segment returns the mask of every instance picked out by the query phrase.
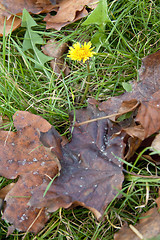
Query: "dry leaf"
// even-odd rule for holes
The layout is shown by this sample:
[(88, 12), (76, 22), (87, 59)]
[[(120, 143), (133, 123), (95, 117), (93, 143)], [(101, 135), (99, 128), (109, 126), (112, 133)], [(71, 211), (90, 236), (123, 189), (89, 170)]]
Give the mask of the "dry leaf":
[[(55, 19), (54, 16), (52, 16), (48, 13), (46, 17), (44, 19), (46, 22), (46, 29), (48, 29), (52, 28), (58, 30), (58, 31), (62, 29), (61, 28), (78, 20), (87, 16), (88, 15), (88, 11), (83, 7), (81, 11), (76, 11), (74, 15), (74, 18), (71, 20), (63, 22), (61, 20), (59, 23), (59, 19)], [(65, 13), (61, 12), (62, 15), (65, 15), (63, 14)], [(74, 5), (73, 1), (72, 4)]]
[(9, 191), (14, 187), (15, 183), (10, 183), (10, 184), (6, 186), (0, 190), (0, 198), (3, 199), (4, 199)]
[[(122, 158), (125, 145), (123, 142), (123, 133), (116, 138), (112, 138), (113, 133), (118, 130), (116, 128), (110, 120), (106, 119), (107, 120), (100, 121), (77, 127), (75, 125), (72, 135), (72, 141), (61, 148), (62, 150), (62, 156), (60, 157), (61, 167), (60, 176), (56, 178), (44, 198), (42, 197), (43, 193), (47, 186), (48, 182), (43, 184), (33, 192), (33, 195), (30, 201), (30, 206), (47, 207), (49, 212), (55, 211), (60, 207), (68, 208), (72, 206), (79, 205), (89, 208), (95, 214), (97, 218), (100, 218), (104, 212), (107, 205), (114, 198), (121, 186), (123, 181), (122, 166), (121, 162), (117, 157)], [(95, 105), (93, 104), (86, 109), (78, 110), (76, 113), (76, 121), (80, 122), (98, 116), (104, 116), (104, 113), (99, 111)], [(45, 146), (51, 147), (56, 144), (50, 140), (50, 144), (46, 143), (46, 139), (54, 139), (54, 133), (51, 128), (47, 133), (43, 133), (40, 139)], [(57, 154), (53, 148), (51, 150)]]
[(54, 58), (55, 59), (51, 60), (50, 64), (55, 74), (60, 75), (62, 71), (66, 75), (68, 75), (70, 71), (70, 70), (67, 64), (64, 62), (63, 55), (67, 49), (68, 47), (66, 43), (61, 43), (61, 44), (57, 41), (53, 39), (52, 39), (48, 41), (46, 45), (42, 47), (43, 53), (46, 54), (46, 55)]
[[(6, 19), (5, 28), (5, 35), (8, 35), (12, 31), (18, 28), (19, 26), (20, 28), (21, 23), (21, 19), (17, 17), (11, 16), (10, 15), (9, 19)], [(0, 36), (4, 35), (3, 34), (4, 28), (5, 16), (0, 16), (0, 23), (1, 21), (0, 30)]]
[[(46, 131), (51, 128), (51, 125), (45, 120), (42, 117), (31, 114), (27, 112), (23, 112), (19, 111), (13, 116), (15, 128), (19, 131), (13, 132), (1, 131), (0, 140), (0, 150), (1, 154), (0, 161), (0, 174), (6, 178), (13, 179), (20, 175), (18, 181), (5, 197), (6, 205), (3, 216), (4, 219), (12, 224), (14, 228), (16, 228), (21, 231), (26, 231), (32, 223), (36, 217), (40, 209), (35, 209), (27, 205), (31, 196), (31, 192), (39, 185), (48, 180), (48, 175), (51, 179), (58, 173), (59, 169), (59, 163), (56, 157), (44, 148), (41, 143), (39, 139), (39, 135), (40, 131)], [(48, 219), (44, 210), (34, 224), (30, 230), (36, 233), (43, 227), (45, 223)], [(5, 189), (0, 190), (4, 191)]]
[[(84, 17), (88, 15), (88, 11), (85, 8), (86, 5), (90, 5), (88, 6), (94, 9), (97, 4), (97, 1), (93, 0), (80, 0), (75, 2), (74, 0), (63, 0), (59, 1), (53, 0), (52, 1), (46, 0), (29, 0), (31, 1), (23, 0), (17, 0), (15, 5), (15, 1), (7, 0), (0, 0), (0, 21), (1, 19), (0, 35), (3, 35), (3, 31), (5, 30), (3, 28), (5, 20), (6, 17), (6, 22), (5, 33), (6, 35), (15, 29), (20, 26), (21, 20), (20, 18), (16, 17), (16, 15), (22, 15), (23, 10), (24, 8), (30, 13), (36, 14), (43, 13), (48, 13), (52, 11), (58, 12), (57, 13), (54, 17), (49, 14), (47, 15), (44, 20), (45, 20), (47, 24), (46, 28), (54, 28), (58, 30), (67, 25)], [(12, 29), (11, 30), (12, 22), (13, 20), (14, 22)]]
[(160, 151), (160, 134), (157, 134), (151, 145), (151, 146), (153, 149), (153, 151)]
[(146, 138), (148, 137), (159, 130), (160, 130), (160, 90), (151, 95), (151, 98), (144, 100), (141, 105), (138, 111), (137, 118), (136, 116), (136, 121), (140, 122), (141, 126), (144, 128), (144, 138)]
[[(87, 5), (93, 2), (93, 0), (80, 0), (76, 1), (72, 0), (68, 1), (69, 0), (62, 0), (58, 5), (59, 9), (56, 15), (51, 17), (48, 21), (54, 23), (62, 23), (71, 22), (75, 19), (76, 13), (77, 12), (79, 12), (83, 10), (85, 5)], [(94, 1), (95, 3), (95, 0)]]
[[(114, 240), (138, 240), (143, 238), (138, 237), (138, 234), (144, 238), (142, 239), (148, 239), (154, 237), (155, 237), (160, 234), (160, 223), (159, 225), (160, 219), (160, 215), (156, 207), (151, 209), (140, 217), (142, 217), (142, 218), (133, 228), (132, 225), (129, 229), (129, 227), (125, 225), (119, 232), (114, 235)], [(139, 232), (136, 234), (137, 230)], [(134, 230), (131, 230), (132, 229)]]
[[(4, 213), (2, 217), (4, 219), (11, 224), (17, 229), (20, 231), (26, 232), (27, 230), (34, 221), (40, 211), (40, 209), (38, 209), (28, 206), (28, 203), (31, 196), (31, 192), (39, 185), (45, 180), (44, 175), (42, 176), (38, 174), (35, 174), (35, 172), (31, 172), (26, 174), (19, 178), (18, 182), (15, 185), (9, 192), (6, 196), (5, 200), (7, 204), (6, 205)], [(37, 233), (42, 229), (49, 218), (49, 215), (47, 215), (44, 208), (43, 210), (38, 218), (31, 228), (28, 230), (31, 232)]]
[[(160, 130), (160, 118), (159, 120), (160, 112), (160, 100), (159, 96), (160, 82), (160, 51), (157, 52), (142, 59), (142, 65), (140, 71), (140, 82), (137, 83), (135, 82), (132, 83), (132, 92), (127, 92), (117, 97), (111, 98), (105, 102), (99, 103), (99, 109), (109, 115), (114, 113), (118, 113), (120, 108), (125, 100), (125, 104), (130, 103), (130, 101), (136, 99), (140, 103), (140, 107), (136, 109), (138, 110), (137, 116), (134, 121), (135, 125), (134, 127), (132, 121), (132, 129), (124, 128), (123, 131), (125, 131), (133, 137), (134, 136), (139, 138), (143, 140), (152, 134)], [(138, 133), (137, 126), (140, 130)], [(135, 126), (135, 132), (133, 131)]]
[[(18, 15), (22, 15), (23, 9), (25, 8), (28, 12), (32, 13), (37, 14), (44, 12), (46, 12), (46, 13), (51, 11), (54, 10), (55, 6), (56, 5), (51, 4), (51, 2), (47, 0), (41, 1), (39, 4), (39, 1), (33, 0), (28, 1), (26, 0), (17, 0), (15, 5), (15, 1), (9, 0), (0, 0), (0, 18), (1, 22), (0, 31), (0, 36), (4, 35), (3, 34), (4, 28), (3, 30), (5, 20), (6, 18), (5, 31), (6, 36), (12, 29), (12, 31), (19, 27), (21, 23), (21, 19), (15, 16)], [(13, 26), (11, 30), (12, 23), (13, 21)]]

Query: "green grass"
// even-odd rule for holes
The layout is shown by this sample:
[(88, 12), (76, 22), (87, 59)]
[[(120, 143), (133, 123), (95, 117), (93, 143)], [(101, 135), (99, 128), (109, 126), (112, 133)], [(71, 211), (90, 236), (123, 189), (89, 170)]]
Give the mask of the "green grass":
[[(51, 123), (62, 135), (68, 135), (69, 130), (69, 112), (87, 106), (87, 101), (82, 104), (80, 102), (84, 92), (87, 75), (87, 69), (86, 64), (74, 62), (68, 59), (65, 54), (65, 60), (68, 64), (71, 70), (69, 75), (58, 78), (53, 72), (49, 64), (45, 64), (45, 67), (40, 69), (35, 68), (35, 60), (32, 52), (28, 51), (24, 52), (22, 45), (25, 32), (25, 28), (19, 28), (9, 36), (0, 38), (0, 114), (9, 118), (10, 124), (7, 125), (8, 129), (12, 127), (12, 115), (18, 110), (26, 110), (35, 114), (41, 115)], [(160, 34), (160, 12), (159, 1), (129, 0), (122, 0), (116, 1), (108, 0), (109, 8), (109, 15), (112, 21), (105, 26), (106, 41), (99, 49), (97, 56), (91, 60), (91, 76), (90, 87), (86, 98), (93, 97), (100, 101), (106, 101), (109, 97), (122, 94), (124, 90), (121, 83), (134, 80), (139, 81), (138, 71), (141, 65), (141, 59), (149, 54), (156, 52), (159, 48)], [(39, 240), (48, 239), (55, 239), (60, 240), (69, 239), (80, 240), (113, 239), (113, 235), (122, 225), (125, 222), (133, 224), (138, 222), (142, 212), (146, 212), (147, 210), (155, 205), (155, 199), (158, 195), (159, 180), (150, 178), (137, 178), (133, 175), (125, 174), (125, 180), (123, 184), (123, 188), (120, 192), (121, 198), (114, 199), (107, 208), (105, 214), (106, 220), (101, 222), (97, 222), (92, 213), (86, 209), (79, 207), (72, 210), (68, 210), (61, 209), (51, 215), (51, 217), (45, 228), (35, 236), (29, 232), (25, 239), (35, 239)], [(42, 22), (44, 15), (34, 16), (39, 26), (33, 29), (46, 41), (51, 38), (56, 38), (60, 43), (67, 42), (70, 46), (77, 41), (92, 41), (94, 34), (98, 31), (96, 26), (80, 26), (84, 19), (68, 26), (59, 31), (51, 30), (46, 31), (44, 22)], [(154, 175), (156, 170), (159, 174), (160, 169), (149, 162), (145, 159), (141, 161), (135, 159), (135, 168), (126, 165), (126, 170), (146, 176)], [(0, 238), (4, 239), (7, 232), (8, 224), (1, 220)], [(23, 234), (16, 231), (6, 239), (22, 240)], [(10, 181), (1, 177), (0, 184), (1, 188), (8, 184)], [(145, 199), (149, 188), (149, 199)]]

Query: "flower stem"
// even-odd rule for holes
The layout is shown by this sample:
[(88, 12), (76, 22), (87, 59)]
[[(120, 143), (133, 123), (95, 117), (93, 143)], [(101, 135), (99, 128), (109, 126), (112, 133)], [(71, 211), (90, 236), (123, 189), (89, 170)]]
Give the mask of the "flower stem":
[(90, 72), (90, 68), (88, 60), (87, 62), (87, 68), (88, 74), (86, 84), (84, 93), (81, 100), (81, 105), (83, 103), (86, 98), (87, 92), (88, 94), (90, 80), (91, 79)]

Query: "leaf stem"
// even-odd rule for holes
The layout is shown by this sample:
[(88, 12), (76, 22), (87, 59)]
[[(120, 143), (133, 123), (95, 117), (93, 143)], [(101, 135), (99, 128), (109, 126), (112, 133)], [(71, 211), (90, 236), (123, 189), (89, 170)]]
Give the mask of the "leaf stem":
[(86, 124), (87, 124), (97, 121), (110, 118), (115, 117), (117, 117), (129, 112), (132, 111), (139, 106), (140, 102), (137, 102), (134, 106), (126, 111), (122, 112), (119, 113), (119, 112), (106, 116), (101, 117), (92, 119), (82, 122), (79, 123), (75, 122), (74, 121), (74, 126), (77, 126), (75, 127), (80, 126)]

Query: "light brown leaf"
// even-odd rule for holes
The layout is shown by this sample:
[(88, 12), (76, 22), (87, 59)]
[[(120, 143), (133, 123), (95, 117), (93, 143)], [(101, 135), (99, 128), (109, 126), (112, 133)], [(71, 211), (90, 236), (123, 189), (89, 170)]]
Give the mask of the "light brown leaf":
[(157, 134), (151, 145), (151, 146), (155, 152), (156, 149), (156, 151), (160, 151), (160, 134)]
[(6, 186), (0, 190), (0, 198), (3, 199), (4, 199), (9, 191), (14, 187), (15, 183), (10, 183), (10, 184)]
[[(8, 35), (12, 31), (18, 28), (21, 24), (21, 19), (17, 17), (11, 16), (10, 15), (9, 19), (6, 19), (5, 30), (5, 35)], [(0, 28), (0, 36), (4, 35), (3, 34), (4, 28), (5, 16), (0, 16), (0, 23), (1, 21)]]
[(50, 4), (52, 3), (47, 0), (41, 1), (41, 2), (34, 0), (29, 0), (31, 1), (25, 0), (17, 0), (15, 5), (15, 1), (9, 0), (0, 0), (0, 22), (1, 20), (0, 29), (0, 36), (2, 36), (3, 35), (5, 18), (6, 18), (5, 31), (6, 36), (11, 31), (12, 21), (13, 23), (12, 31), (19, 27), (21, 23), (21, 18), (16, 17), (15, 15), (22, 15), (23, 9), (25, 8), (28, 12), (32, 13), (37, 14), (44, 12), (46, 12), (46, 13), (51, 11), (54, 10), (55, 6), (56, 5)]
[[(159, 225), (160, 219), (160, 215), (157, 208), (156, 207), (151, 209), (140, 217), (142, 217), (142, 219), (133, 227), (135, 228), (130, 228), (129, 227), (125, 225), (119, 232), (114, 235), (114, 240), (138, 240), (140, 239), (136, 233), (136, 231), (137, 229), (139, 234), (140, 233), (143, 238), (144, 239), (148, 239), (154, 237), (155, 237), (160, 234), (160, 223)], [(130, 229), (134, 229), (132, 230)], [(135, 229), (135, 232), (134, 230)]]
[[(75, 2), (74, 0), (48, 1), (50, 0), (29, 0), (31, 1), (23, 0), (17, 0), (15, 5), (15, 2), (10, 0), (0, 0), (0, 21), (1, 19), (0, 35), (4, 35), (3, 34), (4, 29), (3, 29), (5, 18), (6, 16), (6, 35), (11, 31), (11, 27), (12, 21), (15, 15), (22, 15), (23, 10), (24, 8), (30, 13), (36, 14), (43, 13), (48, 13), (52, 11), (58, 12), (57, 13), (54, 17), (49, 14), (47, 15), (44, 20), (45, 20), (47, 24), (46, 28), (54, 28), (58, 30), (59, 30), (64, 26), (65, 26), (86, 16), (87, 16), (88, 12), (84, 7), (88, 4), (90, 8), (95, 8), (97, 1), (93, 0), (80, 0)], [(20, 18), (16, 17), (14, 20), (12, 31), (16, 29), (16, 28), (20, 26), (21, 20)]]
[(61, 28), (78, 20), (87, 16), (88, 15), (88, 11), (84, 8), (80, 11), (78, 11), (76, 12), (74, 17), (73, 20), (68, 21), (64, 22), (61, 22), (55, 21), (54, 16), (51, 16), (50, 14), (46, 14), (48, 15), (43, 19), (46, 21), (46, 29), (54, 28), (55, 29), (59, 31), (60, 29), (61, 31)]
[(70, 70), (67, 64), (64, 62), (63, 55), (67, 49), (68, 47), (66, 43), (60, 43), (54, 39), (52, 39), (48, 41), (46, 45), (42, 47), (43, 52), (48, 56), (52, 57), (55, 59), (51, 60), (50, 64), (55, 74), (60, 75), (62, 71), (66, 75), (68, 75), (70, 71)]
[(83, 7), (92, 1), (90, 0), (80, 0), (76, 1), (72, 0), (68, 1), (69, 0), (62, 0), (58, 5), (59, 9), (56, 15), (51, 17), (52, 18), (48, 19), (48, 22), (57, 23), (62, 23), (71, 22), (75, 19), (76, 13), (76, 12), (80, 12), (85, 8)]
[(160, 130), (160, 90), (156, 92), (151, 96), (151, 99), (147, 100), (142, 101), (142, 103), (138, 111), (137, 118), (136, 116), (136, 121), (140, 122), (141, 125), (144, 129), (144, 138), (146, 138), (148, 137), (159, 130)]

